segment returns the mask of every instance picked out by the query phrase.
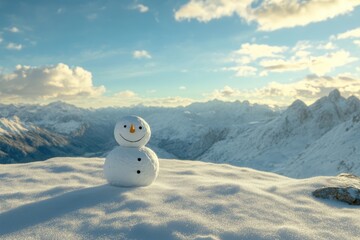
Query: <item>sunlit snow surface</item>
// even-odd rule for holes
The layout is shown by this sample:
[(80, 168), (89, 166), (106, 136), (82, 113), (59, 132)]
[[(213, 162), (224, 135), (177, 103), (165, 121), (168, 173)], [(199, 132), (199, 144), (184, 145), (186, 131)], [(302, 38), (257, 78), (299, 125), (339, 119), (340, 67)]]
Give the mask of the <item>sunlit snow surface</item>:
[(160, 160), (160, 172), (156, 182), (147, 187), (137, 188), (120, 188), (109, 186), (103, 178), (102, 168), (104, 159), (96, 158), (56, 158), (45, 161), (18, 165), (0, 165), (0, 239), (220, 239), (357, 239), (360, 235), (360, 208), (329, 200), (320, 200), (312, 197), (311, 192), (317, 188), (324, 186), (336, 186), (344, 184), (339, 177), (320, 177), (305, 179), (293, 179), (274, 174), (234, 166), (193, 161)]

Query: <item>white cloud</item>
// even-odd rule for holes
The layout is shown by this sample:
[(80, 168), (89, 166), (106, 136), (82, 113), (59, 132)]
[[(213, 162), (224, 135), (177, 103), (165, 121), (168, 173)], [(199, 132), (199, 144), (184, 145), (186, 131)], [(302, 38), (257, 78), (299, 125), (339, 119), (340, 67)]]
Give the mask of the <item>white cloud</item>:
[(182, 90), (183, 91), (187, 89), (185, 86), (181, 86), (180, 85), (179, 90)]
[(22, 49), (24, 47), (20, 44), (12, 43), (13, 42), (9, 43), (6, 47), (7, 49), (12, 50), (18, 50), (18, 51)]
[(149, 7), (146, 6), (142, 4), (138, 4), (135, 6), (135, 10), (136, 8), (139, 12), (144, 13), (149, 11)]
[[(90, 107), (94, 108), (114, 106), (115, 107), (127, 107), (137, 105), (166, 107), (187, 106), (195, 100), (178, 96), (173, 97), (153, 98), (141, 97), (135, 92), (131, 90), (126, 90), (110, 95), (105, 95), (105, 86), (94, 86), (92, 80), (92, 73), (80, 67), (70, 67), (62, 62), (54, 66), (32, 67), (18, 65), (12, 73), (5, 74), (1, 74), (1, 67), (0, 70), (0, 103), (48, 103), (57, 100), (59, 100), (83, 107)], [(149, 90), (148, 93), (155, 93), (157, 90)]]
[(302, 50), (298, 50), (300, 51), (295, 52), (295, 57), (302, 58), (303, 58), (307, 57), (311, 55), (311, 52)]
[(307, 49), (313, 48), (313, 45), (308, 41), (298, 41), (292, 49), (293, 52), (302, 51), (309, 50)]
[(292, 58), (288, 60), (279, 59), (267, 60), (260, 61), (260, 65), (269, 71), (278, 72), (297, 71), (307, 69), (312, 73), (319, 75), (324, 75), (332, 70), (337, 67), (343, 66), (354, 61), (358, 60), (358, 58), (352, 57), (349, 52), (343, 50), (339, 50), (339, 51), (321, 56), (309, 57)]
[(186, 106), (194, 102), (194, 99), (180, 97), (178, 96), (174, 96), (176, 97), (171, 97), (152, 99), (143, 99), (140, 103), (145, 106), (152, 106), (169, 107), (182, 106)]
[(261, 71), (259, 75), (261, 77), (269, 76), (268, 75), (268, 71), (264, 70), (265, 71)]
[(335, 77), (322, 76), (324, 77), (313, 76), (309, 76), (302, 80), (292, 83), (284, 83), (272, 82), (262, 88), (247, 91), (236, 89), (226, 86), (222, 89), (215, 89), (212, 93), (205, 95), (210, 99), (215, 99), (215, 98), (226, 101), (235, 100), (248, 100), (254, 103), (258, 103), (281, 106), (288, 106), (293, 100), (300, 99), (309, 105), (321, 97), (328, 95), (333, 89), (339, 89), (343, 96), (348, 97), (352, 95), (360, 97), (360, 78), (342, 75), (339, 75)]
[(337, 35), (337, 39), (341, 39), (356, 38), (360, 38), (360, 28), (355, 28), (357, 29), (353, 29), (343, 33)]
[(38, 67), (21, 66), (19, 64), (12, 73), (0, 75), (0, 85), (2, 86), (0, 90), (0, 99), (17, 99), (20, 101), (31, 101), (63, 99), (71, 99), (78, 98), (84, 101), (85, 98), (101, 96), (106, 91), (104, 86), (97, 87), (93, 86), (92, 79), (92, 74), (86, 70), (80, 67), (71, 68), (65, 64), (60, 63), (54, 66)]
[(327, 50), (332, 50), (336, 48), (336, 46), (331, 42), (329, 42), (325, 44), (321, 44), (316, 48), (320, 49)]
[[(334, 69), (348, 64), (358, 60), (358, 58), (354, 57), (348, 52), (344, 50), (335, 50), (338, 48), (331, 42), (317, 42), (315, 45), (307, 41), (298, 41), (294, 47), (278, 46), (274, 46), (263, 44), (248, 43), (242, 44), (240, 49), (232, 52), (229, 57), (228, 61), (232, 62), (237, 65), (223, 68), (221, 69), (225, 71), (234, 71), (238, 77), (258, 75), (264, 77), (270, 72), (286, 72), (307, 70), (311, 73), (319, 75), (323, 75), (328, 73)], [(324, 52), (324, 50), (328, 53), (324, 55), (315, 55), (315, 52)]]
[(136, 94), (131, 96), (127, 97), (120, 96), (123, 94), (116, 94), (112, 96), (103, 96), (95, 100), (91, 100), (86, 102), (72, 102), (75, 104), (85, 107), (89, 107), (89, 106), (94, 108), (110, 106), (113, 107), (127, 107), (139, 105), (145, 106), (166, 107), (170, 107), (185, 106), (190, 104), (194, 102), (194, 100), (189, 98), (185, 98), (177, 96), (173, 97), (155, 98), (144, 98), (135, 93)]
[(133, 57), (137, 59), (151, 59), (152, 57), (149, 53), (148, 51), (144, 50), (137, 50), (133, 52)]
[[(351, 12), (356, 6), (360, 5), (359, 0), (314, 0), (300, 1), (278, 0), (266, 0), (260, 2), (256, 0), (191, 0), (175, 12), (175, 17), (176, 21), (195, 19), (202, 22), (207, 22), (214, 19), (231, 16), (235, 14), (249, 22), (253, 21), (257, 22), (259, 30), (266, 31), (272, 31), (278, 29), (299, 26), (304, 26), (314, 22), (318, 22), (333, 18), (339, 15)], [(257, 4), (258, 6), (254, 8), (252, 4)]]
[(360, 40), (354, 40), (353, 43), (358, 46), (360, 47)]
[(237, 73), (235, 75), (238, 77), (252, 76), (256, 75), (257, 71), (257, 68), (251, 66), (241, 65), (242, 66), (229, 67), (225, 67), (221, 70), (228, 71), (233, 71)]
[(229, 98), (239, 96), (240, 91), (238, 90), (236, 90), (226, 85), (223, 89), (218, 90), (214, 90), (213, 95), (214, 98), (222, 99), (223, 100), (227, 100)]
[[(240, 77), (249, 76), (253, 76), (257, 74), (258, 69), (253, 66), (249, 66), (248, 64), (257, 60), (257, 59), (273, 57), (280, 58), (284, 57), (280, 54), (287, 50), (287, 47), (283, 46), (274, 46), (263, 44), (247, 43), (243, 43), (239, 49), (231, 53), (230, 61), (237, 63), (240, 66), (229, 67), (225, 67), (221, 70), (228, 71), (232, 71), (236, 72), (236, 76)], [(264, 72), (261, 76), (265, 76)]]
[(175, 19), (178, 21), (195, 18), (199, 21), (203, 22), (207, 22), (211, 20), (233, 15), (234, 13), (238, 13), (239, 15), (246, 14), (246, 9), (253, 0), (245, 0), (241, 1), (235, 0), (205, 0), (201, 1), (197, 0), (190, 0), (187, 4), (183, 5), (180, 9), (175, 12)]
[(128, 99), (126, 98), (133, 98), (137, 96), (138, 95), (134, 92), (129, 90), (124, 90), (126, 91), (119, 92), (114, 95), (116, 97)]
[(322, 56), (314, 57), (310, 58), (309, 65), (309, 71), (318, 75), (323, 75), (333, 70), (334, 68), (346, 65), (347, 64), (355, 61), (359, 58), (351, 57), (350, 53), (343, 50), (342, 50)]
[(3, 38), (0, 37), (0, 43), (4, 42), (3, 41)]
[(251, 60), (255, 60), (259, 58), (270, 57), (282, 57), (282, 56), (277, 54), (283, 53), (288, 48), (284, 46), (274, 46), (263, 44), (256, 44), (244, 43), (246, 44), (242, 44), (240, 49), (234, 52), (234, 54), (238, 54), (248, 56)]
[(283, 28), (288, 28), (298, 26), (304, 26), (314, 22), (318, 22), (333, 18), (339, 15), (345, 14), (353, 11), (355, 7), (360, 5), (358, 0), (316, 0), (299, 1), (279, 0), (267, 0), (262, 3), (260, 7), (256, 8), (253, 12), (250, 19), (256, 21), (259, 25), (259, 29), (265, 31), (270, 31)]
[(308, 61), (310, 60), (306, 59), (303, 58), (298, 60), (292, 59), (286, 60), (280, 59), (276, 59), (264, 60), (259, 63), (264, 68), (269, 71), (275, 72), (279, 72), (298, 71), (303, 70), (307, 68), (308, 68)]
[(10, 28), (6, 28), (6, 30), (10, 31), (8, 32), (16, 33), (20, 32), (19, 28), (18, 28), (14, 26)]

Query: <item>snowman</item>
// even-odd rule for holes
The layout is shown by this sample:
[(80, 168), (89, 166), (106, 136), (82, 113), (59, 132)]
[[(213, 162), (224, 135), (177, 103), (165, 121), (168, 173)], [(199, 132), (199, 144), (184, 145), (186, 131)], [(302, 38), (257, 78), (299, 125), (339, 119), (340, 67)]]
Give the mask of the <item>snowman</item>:
[(157, 155), (149, 148), (145, 146), (149, 140), (151, 135), (150, 127), (145, 120), (137, 116), (128, 116), (121, 119), (116, 125), (114, 131), (114, 135), (117, 142), (120, 146), (118, 146), (107, 155), (104, 166), (104, 175), (108, 182), (112, 185), (126, 187), (146, 186), (151, 184), (157, 177), (159, 169), (159, 163)]

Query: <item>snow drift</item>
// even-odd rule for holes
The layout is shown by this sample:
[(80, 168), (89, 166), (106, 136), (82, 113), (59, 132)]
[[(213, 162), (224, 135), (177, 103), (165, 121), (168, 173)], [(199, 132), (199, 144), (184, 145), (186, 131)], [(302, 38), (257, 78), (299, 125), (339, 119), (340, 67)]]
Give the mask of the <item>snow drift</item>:
[(155, 239), (357, 239), (360, 234), (360, 208), (329, 200), (320, 200), (313, 197), (311, 193), (316, 189), (325, 186), (339, 186), (347, 184), (341, 177), (319, 177), (304, 179), (294, 179), (274, 174), (223, 164), (217, 164), (194, 161), (160, 160), (160, 171), (158, 179), (151, 186), (139, 188), (119, 188), (108, 185), (102, 175), (103, 158), (55, 158), (46, 161), (23, 164), (1, 165), (0, 172), (1, 183), (0, 187), (0, 239)]

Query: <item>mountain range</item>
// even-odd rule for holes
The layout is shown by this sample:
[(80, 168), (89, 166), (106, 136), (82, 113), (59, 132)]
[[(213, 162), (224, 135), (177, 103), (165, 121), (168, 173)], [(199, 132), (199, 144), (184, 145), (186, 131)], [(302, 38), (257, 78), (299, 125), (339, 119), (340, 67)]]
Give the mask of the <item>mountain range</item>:
[(126, 115), (140, 115), (151, 125), (152, 135), (149, 145), (162, 158), (192, 159), (250, 167), (261, 170), (271, 171), (298, 178), (320, 175), (335, 175), (344, 171), (360, 175), (360, 164), (358, 160), (360, 156), (360, 100), (354, 96), (347, 98), (342, 97), (339, 91), (335, 89), (329, 95), (319, 99), (309, 106), (297, 99), (285, 110), (274, 109), (265, 105), (251, 104), (247, 101), (224, 102), (215, 100), (204, 103), (194, 103), (185, 107), (168, 108), (139, 106), (126, 108), (83, 109), (63, 102), (55, 102), (45, 106), (35, 105), (0, 105), (0, 163), (19, 163), (43, 160), (56, 156), (105, 156), (116, 144), (113, 135), (113, 130), (116, 120)]

